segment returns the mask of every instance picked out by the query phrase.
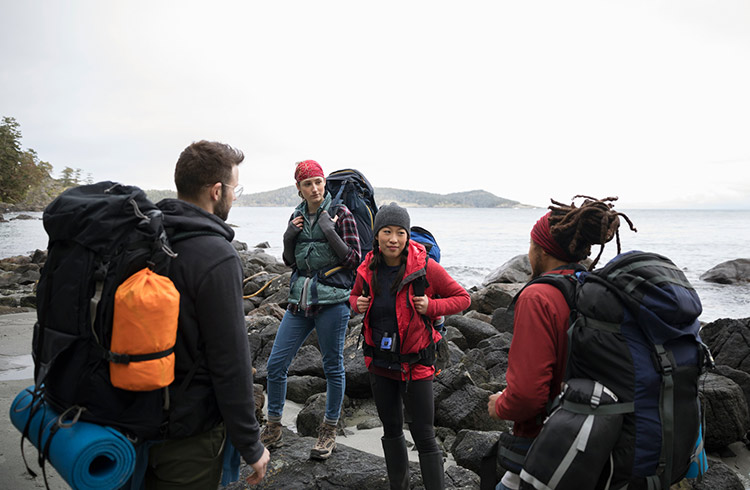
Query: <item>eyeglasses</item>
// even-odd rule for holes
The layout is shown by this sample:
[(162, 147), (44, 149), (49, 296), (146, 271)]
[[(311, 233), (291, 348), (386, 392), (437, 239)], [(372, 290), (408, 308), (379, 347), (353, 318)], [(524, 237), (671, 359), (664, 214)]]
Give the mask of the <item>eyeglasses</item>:
[(243, 185), (239, 184), (235, 185), (236, 186), (231, 186), (227, 184), (222, 183), (223, 186), (227, 187), (232, 189), (236, 200), (237, 199), (242, 195), (244, 189)]

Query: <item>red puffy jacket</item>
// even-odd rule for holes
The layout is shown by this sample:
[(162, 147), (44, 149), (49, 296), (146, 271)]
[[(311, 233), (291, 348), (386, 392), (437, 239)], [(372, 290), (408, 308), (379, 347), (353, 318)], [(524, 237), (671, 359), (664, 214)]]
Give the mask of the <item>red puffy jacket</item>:
[[(426, 274), (428, 285), (424, 293), (429, 299), (426, 316), (432, 318), (458, 313), (469, 307), (471, 302), (469, 294), (435, 260), (429, 260), (425, 271), (427, 253), (423, 245), (409, 240), (407, 262), (402, 284), (396, 295), (396, 315), (401, 342), (400, 354), (414, 354), (429, 346), (431, 334), (436, 343), (442, 336), (432, 328), (428, 330), (422, 317), (416, 310), (413, 303), (413, 281)], [(372, 272), (369, 267), (374, 252), (369, 252), (357, 271), (357, 277), (350, 295), (350, 306), (357, 313), (357, 298), (363, 293), (363, 284), (367, 283), (370, 291)], [(434, 367), (404, 362), (402, 366), (402, 380), (418, 380), (432, 377), (435, 371)], [(373, 346), (371, 331), (369, 327), (369, 310), (365, 314), (363, 326), (364, 340), (368, 345)], [(365, 361), (369, 370), (377, 374), (385, 374), (386, 369), (371, 366), (372, 358), (365, 355)]]

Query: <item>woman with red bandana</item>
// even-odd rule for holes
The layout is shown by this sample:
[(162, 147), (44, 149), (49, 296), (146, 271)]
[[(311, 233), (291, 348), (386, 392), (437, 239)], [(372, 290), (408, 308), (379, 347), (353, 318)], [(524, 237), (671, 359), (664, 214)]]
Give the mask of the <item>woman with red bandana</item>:
[(268, 422), (261, 434), (261, 441), (268, 449), (277, 447), (282, 443), (281, 419), (285, 400), (288, 368), (305, 339), (315, 328), (323, 360), (323, 367), (327, 383), (325, 416), (319, 430), (318, 440), (309, 454), (312, 459), (328, 459), (336, 446), (335, 437), (345, 390), (345, 375), (343, 359), (344, 340), (350, 313), (348, 300), (356, 269), (360, 261), (360, 249), (355, 218), (344, 204), (332, 205), (330, 196), (325, 187), (326, 180), (321, 166), (313, 160), (298, 162), (295, 172), (296, 187), (303, 201), (292, 214), (283, 238), (283, 261), (294, 269), (290, 282), (289, 305), (279, 327), (267, 365)]
[(373, 395), (384, 432), (382, 439), (388, 477), (392, 489), (409, 489), (408, 455), (403, 430), (405, 405), (410, 431), (418, 451), (423, 484), (427, 490), (444, 489), (444, 478), (442, 452), (435, 442), (433, 380), (434, 374), (435, 344), (442, 336), (433, 329), (431, 318), (458, 313), (470, 305), (470, 296), (436, 261), (428, 259), (424, 246), (409, 239), (410, 219), (406, 209), (392, 203), (379, 209), (374, 222), (375, 239), (373, 248), (358, 269), (357, 279), (351, 293), (350, 303), (355, 312), (364, 313), (363, 327), (365, 363), (368, 367)]
[[(488, 413), (493, 418), (514, 421), (513, 436), (533, 439), (541, 431), (548, 401), (559, 393), (566, 368), (569, 319), (570, 309), (562, 292), (552, 284), (534, 283), (524, 288), (515, 303), (513, 335), (508, 358), (507, 387), (500, 393), (489, 396)], [(605, 202), (616, 198), (601, 200), (587, 198), (580, 207), (563, 205), (555, 201), (551, 211), (538, 220), (532, 229), (528, 255), (532, 271), (532, 279), (547, 273), (570, 274), (585, 270), (578, 262), (588, 257), (594, 244), (603, 246), (590, 268), (594, 267), (601, 256), (604, 244), (617, 234), (621, 214), (612, 210), (612, 204)], [(520, 476), (508, 470), (495, 490), (514, 490), (520, 487)]]

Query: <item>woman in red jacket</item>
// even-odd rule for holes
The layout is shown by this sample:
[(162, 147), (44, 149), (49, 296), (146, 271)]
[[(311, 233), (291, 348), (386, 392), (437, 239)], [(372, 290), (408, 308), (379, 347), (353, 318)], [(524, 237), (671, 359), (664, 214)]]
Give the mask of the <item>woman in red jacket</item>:
[(433, 329), (431, 319), (460, 312), (470, 305), (470, 296), (437, 262), (427, 259), (427, 253), (422, 245), (409, 240), (410, 220), (406, 209), (392, 203), (380, 208), (375, 218), (375, 240), (373, 249), (358, 268), (356, 281), (350, 295), (350, 304), (356, 312), (365, 314), (363, 325), (365, 362), (369, 370), (373, 394), (384, 431), (382, 441), (391, 489), (404, 489), (409, 487), (407, 448), (403, 432), (404, 415), (402, 403), (406, 410), (409, 428), (418, 451), (423, 483), (427, 490), (444, 488), (442, 452), (435, 441), (433, 388), (435, 344), (442, 336)]

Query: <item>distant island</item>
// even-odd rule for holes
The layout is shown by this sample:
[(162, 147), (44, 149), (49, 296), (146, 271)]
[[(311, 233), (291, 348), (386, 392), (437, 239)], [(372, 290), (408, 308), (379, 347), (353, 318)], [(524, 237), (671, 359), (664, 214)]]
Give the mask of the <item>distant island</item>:
[[(446, 194), (441, 194), (418, 191), (379, 187), (374, 189), (375, 199), (379, 206), (386, 203), (395, 202), (405, 207), (444, 207), (467, 208), (534, 208), (535, 206), (526, 205), (516, 201), (503, 198), (483, 190), (477, 190)], [(294, 185), (270, 191), (262, 192), (242, 196), (234, 205), (239, 206), (264, 207), (270, 206), (279, 207), (293, 207), (301, 202)], [(151, 198), (152, 193), (165, 191), (146, 191)]]

